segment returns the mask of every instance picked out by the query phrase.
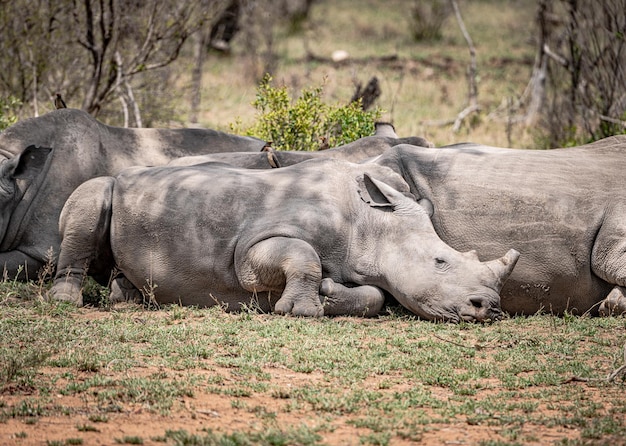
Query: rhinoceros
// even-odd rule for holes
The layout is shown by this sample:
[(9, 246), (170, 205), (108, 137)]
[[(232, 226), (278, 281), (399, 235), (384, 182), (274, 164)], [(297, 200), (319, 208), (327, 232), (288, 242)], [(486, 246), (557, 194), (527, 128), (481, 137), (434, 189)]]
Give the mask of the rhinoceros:
[(399, 145), (381, 155), (374, 162), (402, 174), (416, 198), (426, 198), (434, 204), (433, 225), (442, 240), (456, 249), (476, 248), (480, 256), (489, 257), (506, 246), (512, 246), (521, 253), (520, 260), (501, 292), (502, 309), (512, 314), (533, 314), (541, 310), (561, 314), (567, 311), (574, 314), (588, 312), (605, 314), (626, 309), (622, 297), (626, 283), (626, 190), (622, 181), (626, 166), (626, 136), (616, 136), (583, 146), (544, 151), (498, 148), (468, 143), (434, 149)]
[[(374, 164), (365, 166), (335, 159), (309, 160), (283, 169), (247, 170), (216, 162), (184, 167), (131, 168), (114, 177), (95, 178), (79, 186), (64, 206), (60, 220), (62, 239), (57, 271), (50, 295), (82, 305), (81, 286), (85, 274), (106, 277), (113, 266), (122, 273), (135, 292), (142, 289), (159, 303), (177, 303), (204, 307), (218, 304), (233, 312), (253, 302), (263, 310), (306, 316), (346, 314), (369, 316), (380, 312), (386, 291), (407, 308), (425, 319), (480, 321), (500, 317), (498, 291), (517, 261), (518, 253), (512, 249), (496, 260), (481, 263), (474, 252), (460, 253), (447, 246), (436, 236), (428, 212), (428, 201), (418, 203), (408, 192), (408, 185), (389, 169)], [(129, 295), (127, 283), (120, 288)]]
[(209, 162), (223, 162), (238, 167), (253, 169), (265, 169), (288, 166), (310, 159), (321, 158), (332, 158), (355, 162), (363, 161), (373, 157), (379, 155), (389, 148), (401, 144), (407, 144), (425, 147), (434, 147), (431, 142), (421, 137), (416, 136), (400, 138), (390, 124), (377, 123), (375, 133), (371, 136), (364, 137), (350, 143), (329, 149), (317, 151), (297, 151), (267, 150), (257, 153), (217, 153), (205, 155), (188, 156), (175, 159), (168, 164), (172, 166), (185, 166)]
[[(114, 175), (124, 168), (134, 165), (161, 165), (180, 157), (211, 153), (229, 153), (233, 159), (264, 163), (269, 168), (267, 153), (260, 153), (267, 143), (255, 138), (239, 136), (208, 129), (131, 129), (108, 126), (99, 122), (86, 113), (75, 109), (61, 109), (36, 118), (21, 121), (0, 134), (0, 161), (3, 167), (0, 173), (0, 266), (8, 278), (36, 278), (41, 266), (52, 261), (59, 248), (58, 218), (65, 200), (78, 185), (92, 177)], [(429, 145), (423, 138), (398, 139), (391, 125), (379, 124), (375, 136), (363, 138), (342, 148), (326, 150), (322, 156), (360, 159), (379, 154), (399, 141), (417, 145)], [(310, 156), (293, 154), (288, 155), (299, 161)], [(285, 157), (284, 165), (293, 163)], [(311, 157), (321, 156), (315, 152)]]
[(165, 164), (177, 157), (221, 151), (260, 151), (266, 142), (253, 138), (233, 135), (212, 130), (196, 129), (136, 129), (120, 128), (104, 125), (86, 113), (75, 109), (60, 109), (36, 118), (21, 121), (0, 133), (0, 267), (10, 279), (21, 273), (21, 278), (36, 278), (38, 269), (49, 260), (51, 248), (55, 253), (59, 250), (58, 218), (65, 201), (78, 185), (93, 177), (115, 174), (124, 168), (136, 165), (154, 165)]

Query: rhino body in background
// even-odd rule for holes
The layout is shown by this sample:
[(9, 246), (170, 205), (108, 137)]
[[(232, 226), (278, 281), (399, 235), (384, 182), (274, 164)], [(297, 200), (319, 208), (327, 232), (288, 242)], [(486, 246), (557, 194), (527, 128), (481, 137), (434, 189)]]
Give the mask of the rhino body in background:
[[(56, 256), (59, 248), (58, 220), (63, 204), (76, 187), (85, 181), (98, 176), (113, 175), (125, 168), (135, 165), (160, 165), (182, 156), (224, 151), (259, 151), (266, 144), (258, 139), (233, 135), (212, 130), (196, 129), (136, 129), (112, 127), (102, 124), (86, 113), (75, 109), (60, 109), (36, 118), (20, 121), (0, 134), (0, 269), (5, 268), (7, 277), (15, 278), (22, 264), (30, 278), (36, 278), (38, 269), (48, 260), (50, 247)], [(42, 149), (31, 148), (25, 151), (31, 145)]]
[(396, 134), (391, 125), (377, 123), (375, 135), (361, 138), (348, 144), (325, 150), (315, 151), (279, 151), (270, 150), (257, 153), (218, 153), (206, 155), (190, 156), (179, 158), (168, 164), (174, 166), (185, 166), (198, 164), (206, 162), (223, 162), (238, 167), (253, 169), (265, 169), (289, 166), (309, 159), (330, 158), (355, 162), (359, 162), (378, 155), (395, 145), (404, 144), (426, 147), (433, 147), (432, 143), (421, 137), (407, 137), (401, 138)]
[(434, 205), (433, 224), (440, 238), (455, 249), (476, 249), (480, 255), (487, 258), (511, 245), (521, 253), (520, 260), (501, 292), (502, 309), (512, 314), (533, 314), (540, 310), (561, 314), (567, 311), (574, 313), (592, 312), (605, 314), (625, 311), (623, 295), (626, 284), (626, 189), (623, 182), (626, 169), (626, 136), (616, 136), (580, 147), (542, 151), (496, 148), (472, 144), (463, 144), (435, 149), (426, 149), (409, 146), (396, 146), (373, 161), (403, 175), (416, 198), (428, 198)]
[(63, 238), (52, 295), (56, 298), (82, 304), (81, 288), (85, 273), (106, 278), (114, 265), (125, 277), (123, 285), (113, 283), (114, 292), (136, 295), (138, 290), (147, 290), (158, 303), (209, 306), (218, 304), (235, 311), (243, 305), (257, 304), (264, 310), (312, 317), (327, 314), (374, 315), (384, 306), (384, 290), (422, 318), (453, 321), (494, 319), (500, 315), (498, 291), (516, 262), (518, 254), (511, 249), (504, 258), (482, 263), (473, 252), (461, 253), (450, 248), (436, 236), (428, 212), (408, 194), (408, 186), (400, 176), (383, 167), (329, 159), (307, 161), (285, 168), (269, 170), (238, 169), (218, 162), (186, 167), (131, 168), (114, 177), (95, 178), (83, 184), (70, 196), (61, 214), (60, 227)]

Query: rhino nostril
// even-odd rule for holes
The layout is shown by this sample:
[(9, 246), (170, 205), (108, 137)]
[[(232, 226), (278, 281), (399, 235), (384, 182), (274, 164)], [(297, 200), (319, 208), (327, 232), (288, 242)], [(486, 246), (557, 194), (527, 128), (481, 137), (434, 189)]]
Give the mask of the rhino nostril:
[(477, 297), (472, 297), (471, 299), (470, 297), (470, 301), (473, 306), (474, 307), (478, 309), (483, 308), (484, 299)]

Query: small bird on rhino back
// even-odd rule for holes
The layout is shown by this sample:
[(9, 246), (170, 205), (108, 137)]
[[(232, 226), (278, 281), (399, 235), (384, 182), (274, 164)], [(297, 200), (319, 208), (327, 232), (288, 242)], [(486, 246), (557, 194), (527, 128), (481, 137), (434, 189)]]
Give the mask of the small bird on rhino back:
[(67, 106), (60, 93), (56, 93), (55, 95), (54, 102), (55, 108), (58, 109), (67, 108)]

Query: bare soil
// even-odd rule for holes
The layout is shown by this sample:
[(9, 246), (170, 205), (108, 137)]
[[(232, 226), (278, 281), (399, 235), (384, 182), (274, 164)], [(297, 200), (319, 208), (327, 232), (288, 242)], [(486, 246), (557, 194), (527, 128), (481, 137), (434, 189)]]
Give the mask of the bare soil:
[[(370, 429), (357, 427), (349, 422), (363, 416), (362, 412), (340, 415), (321, 415), (305, 405), (295, 409), (290, 406), (289, 389), (316, 385), (328, 381), (322, 372), (298, 373), (283, 367), (266, 367), (262, 370), (270, 375), (269, 386), (285, 390), (285, 398), (278, 398), (268, 392), (256, 392), (244, 397), (219, 394), (195, 386), (193, 395), (177, 399), (171, 411), (166, 416), (147, 409), (140, 404), (120, 402), (116, 410), (107, 412), (105, 419), (97, 419), (102, 413), (102, 404), (93, 393), (85, 392), (75, 395), (52, 394), (52, 406), (62, 408), (53, 415), (26, 417), (11, 417), (0, 423), (0, 445), (63, 445), (74, 444), (97, 445), (132, 444), (134, 438), (141, 439), (143, 445), (163, 445), (166, 432), (183, 430), (192, 435), (204, 436), (208, 430), (226, 434), (234, 432), (257, 432), (261, 429), (267, 429), (268, 423), (259, 420), (259, 412), (272, 413), (276, 417), (270, 424), (284, 431), (292, 427), (306, 425), (312, 428), (323, 420), (327, 426), (317, 432), (322, 438), (321, 443), (335, 445), (363, 445), (363, 437), (371, 433)], [(442, 423), (428, 423), (417, 436), (405, 439), (393, 434), (386, 444), (397, 445), (421, 444), (431, 445), (523, 444), (536, 445), (560, 443), (626, 445), (626, 438), (608, 435), (597, 439), (581, 439), (581, 427), (575, 426), (523, 423), (516, 436), (525, 440), (518, 444), (506, 435), (505, 428), (494, 419), (484, 416), (478, 421), (465, 415), (459, 415)], [(626, 399), (621, 385), (610, 387), (595, 386), (585, 380), (573, 377), (562, 384), (564, 390), (569, 386), (577, 386), (582, 399), (597, 402), (599, 412), (621, 412), (621, 426), (626, 425)], [(415, 384), (390, 374), (373, 375), (361, 382), (364, 389), (385, 389), (390, 393), (407, 391)], [(11, 407), (30, 397), (34, 399), (42, 396), (34, 388), (22, 388), (7, 384), (0, 391), (0, 407)], [(122, 378), (148, 376), (160, 372), (179, 375), (182, 380), (189, 371), (166, 370), (148, 366), (141, 366), (129, 371), (117, 372), (109, 368), (98, 372), (112, 378)], [(485, 390), (479, 390), (473, 399), (486, 399), (496, 396), (498, 383), (489, 384), (489, 378), (485, 378)], [(213, 363), (204, 370), (196, 369), (191, 372), (198, 374), (229, 376), (229, 370)], [(534, 412), (534, 416), (557, 417), (557, 409), (550, 404), (541, 404)], [(446, 402), (455, 396), (445, 387), (432, 386), (428, 389), (439, 399)], [(83, 310), (78, 317), (88, 320), (108, 317), (107, 313), (95, 310)], [(42, 380), (59, 375), (59, 368), (42, 367), (38, 372)], [(74, 373), (72, 381), (81, 382), (93, 375), (89, 372)], [(430, 408), (418, 409), (421, 415), (439, 417)], [(56, 388), (63, 388), (66, 382), (57, 377)], [(239, 408), (235, 400), (245, 400), (245, 406)], [(230, 386), (228, 378), (220, 385)]]
[[(182, 398), (171, 413), (165, 416), (146, 411), (140, 406), (124, 404), (120, 412), (107, 415), (107, 422), (94, 423), (89, 416), (99, 412), (97, 401), (88, 395), (80, 397), (56, 395), (56, 404), (66, 408), (72, 408), (72, 415), (43, 416), (33, 424), (28, 424), (28, 420), (13, 418), (0, 425), (0, 444), (29, 446), (49, 444), (53, 441), (65, 442), (73, 438), (81, 438), (86, 445), (108, 445), (115, 444), (127, 437), (140, 437), (145, 445), (159, 445), (163, 443), (151, 439), (164, 436), (167, 430), (185, 430), (189, 433), (201, 435), (207, 428), (218, 432), (253, 431), (257, 428), (258, 418), (247, 409), (233, 408), (231, 404), (233, 397), (200, 392), (191, 397)], [(450, 423), (429, 425), (419, 441), (393, 438), (390, 443), (396, 445), (422, 444), (443, 445), (473, 445), (483, 441), (505, 441), (500, 432), (503, 428), (480, 424), (473, 424), (463, 417)], [(286, 403), (264, 394), (255, 395), (245, 398), (249, 407), (262, 407), (277, 414), (275, 423), (286, 428), (306, 424), (317, 416), (306, 410), (285, 412), (282, 408)], [(367, 434), (368, 429), (359, 428), (347, 423), (350, 415), (332, 419), (333, 431), (321, 433), (324, 443), (335, 445), (359, 445), (361, 436)], [(572, 439), (580, 438), (579, 429), (571, 428), (527, 425), (519, 435), (537, 437), (537, 442), (525, 442), (525, 444), (547, 444), (567, 438)], [(320, 374), (301, 374), (279, 369), (266, 369), (272, 376), (272, 381), (283, 382), (314, 382), (323, 378)], [(588, 398), (602, 401), (605, 395), (599, 394), (598, 389), (588, 388)], [(22, 399), (23, 395), (4, 395), (3, 399), (8, 405)], [(626, 439), (616, 438), (605, 444), (626, 444)], [(94, 426), (98, 431), (79, 431), (78, 426)], [(551, 410), (545, 407), (541, 411), (548, 415)], [(26, 433), (26, 438), (18, 438), (18, 433)], [(571, 385), (586, 386), (583, 382)]]

